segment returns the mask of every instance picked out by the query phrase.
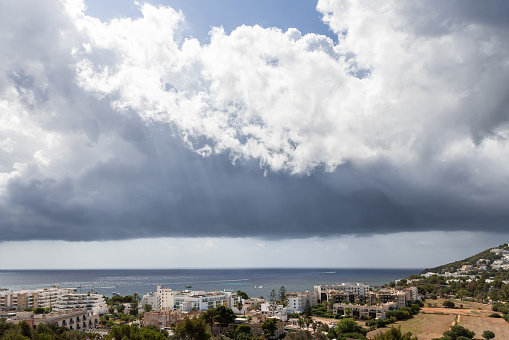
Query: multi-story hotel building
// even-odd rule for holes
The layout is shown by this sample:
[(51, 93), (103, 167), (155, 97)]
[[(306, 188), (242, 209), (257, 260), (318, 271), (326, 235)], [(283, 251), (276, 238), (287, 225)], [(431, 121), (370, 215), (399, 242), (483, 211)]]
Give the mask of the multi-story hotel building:
[(41, 308), (53, 307), (64, 295), (69, 294), (73, 291), (73, 289), (67, 288), (51, 288), (47, 289), (27, 290), (12, 292), (4, 292), (0, 293), (0, 310), (10, 310), (23, 311), (28, 308), (36, 308), (43, 307)]

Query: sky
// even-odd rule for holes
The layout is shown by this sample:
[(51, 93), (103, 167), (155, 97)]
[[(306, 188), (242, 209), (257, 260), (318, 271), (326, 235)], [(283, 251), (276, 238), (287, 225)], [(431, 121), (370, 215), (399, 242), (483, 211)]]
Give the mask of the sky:
[(462, 259), (482, 250), (507, 242), (509, 215), (509, 4), (505, 1), (480, 2), (471, 0), (441, 1), (291, 1), (177, 0), (145, 1), (20, 0), (0, 2), (0, 140), (0, 269), (59, 268), (216, 268), (234, 267), (425, 268)]

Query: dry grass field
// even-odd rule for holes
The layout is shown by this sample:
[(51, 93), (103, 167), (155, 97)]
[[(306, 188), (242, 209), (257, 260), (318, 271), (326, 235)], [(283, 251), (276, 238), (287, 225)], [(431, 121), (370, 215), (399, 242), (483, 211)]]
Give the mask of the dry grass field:
[[(484, 304), (457, 300), (453, 300), (457, 307), (463, 304), (463, 308), (448, 309), (442, 307), (443, 300), (429, 301), (428, 302), (436, 303), (436, 307), (423, 307), (420, 313), (413, 318), (405, 321), (401, 321), (394, 324), (396, 327), (401, 326), (402, 332), (410, 332), (421, 340), (429, 340), (439, 337), (458, 320), (458, 324), (476, 333), (475, 339), (482, 339), (482, 333), (486, 330), (492, 330), (496, 335), (495, 340), (500, 339), (509, 340), (509, 323), (502, 319), (487, 317), (492, 313), (491, 306)], [(372, 332), (368, 333), (368, 337), (372, 337), (379, 332), (385, 331), (385, 329), (379, 329)]]
[[(418, 337), (419, 340), (430, 340), (442, 336), (443, 332), (449, 329), (455, 319), (454, 315), (424, 314), (420, 313), (411, 319), (394, 323), (393, 325), (397, 327), (401, 326), (402, 332), (410, 332)], [(381, 328), (367, 334), (369, 339), (380, 332), (384, 332), (388, 328)]]
[(482, 333), (486, 330), (492, 330), (495, 334), (495, 339), (509, 339), (509, 323), (502, 319), (485, 317), (462, 316), (458, 324), (476, 333), (475, 338), (478, 339), (482, 339)]

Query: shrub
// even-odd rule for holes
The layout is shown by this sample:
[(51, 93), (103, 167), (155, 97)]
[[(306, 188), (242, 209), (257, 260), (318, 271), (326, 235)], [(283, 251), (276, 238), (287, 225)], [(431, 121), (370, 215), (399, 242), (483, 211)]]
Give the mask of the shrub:
[(454, 302), (450, 300), (447, 300), (443, 302), (443, 306), (447, 308), (455, 308), (455, 306)]

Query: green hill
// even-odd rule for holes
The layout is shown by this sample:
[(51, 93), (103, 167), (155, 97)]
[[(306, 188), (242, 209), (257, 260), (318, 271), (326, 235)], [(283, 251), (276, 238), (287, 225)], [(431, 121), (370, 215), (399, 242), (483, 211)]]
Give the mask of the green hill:
[[(465, 259), (457, 261), (447, 264), (432, 268), (428, 268), (424, 270), (421, 274), (429, 272), (440, 273), (451, 272), (455, 272), (460, 269), (464, 265), (471, 265), (476, 266), (478, 260), (482, 259), (489, 260), (491, 264), (495, 260), (501, 259), (503, 256), (490, 251), (497, 248), (489, 248), (479, 253)], [(506, 242), (506, 244), (500, 245), (497, 249), (509, 250), (509, 246)]]

